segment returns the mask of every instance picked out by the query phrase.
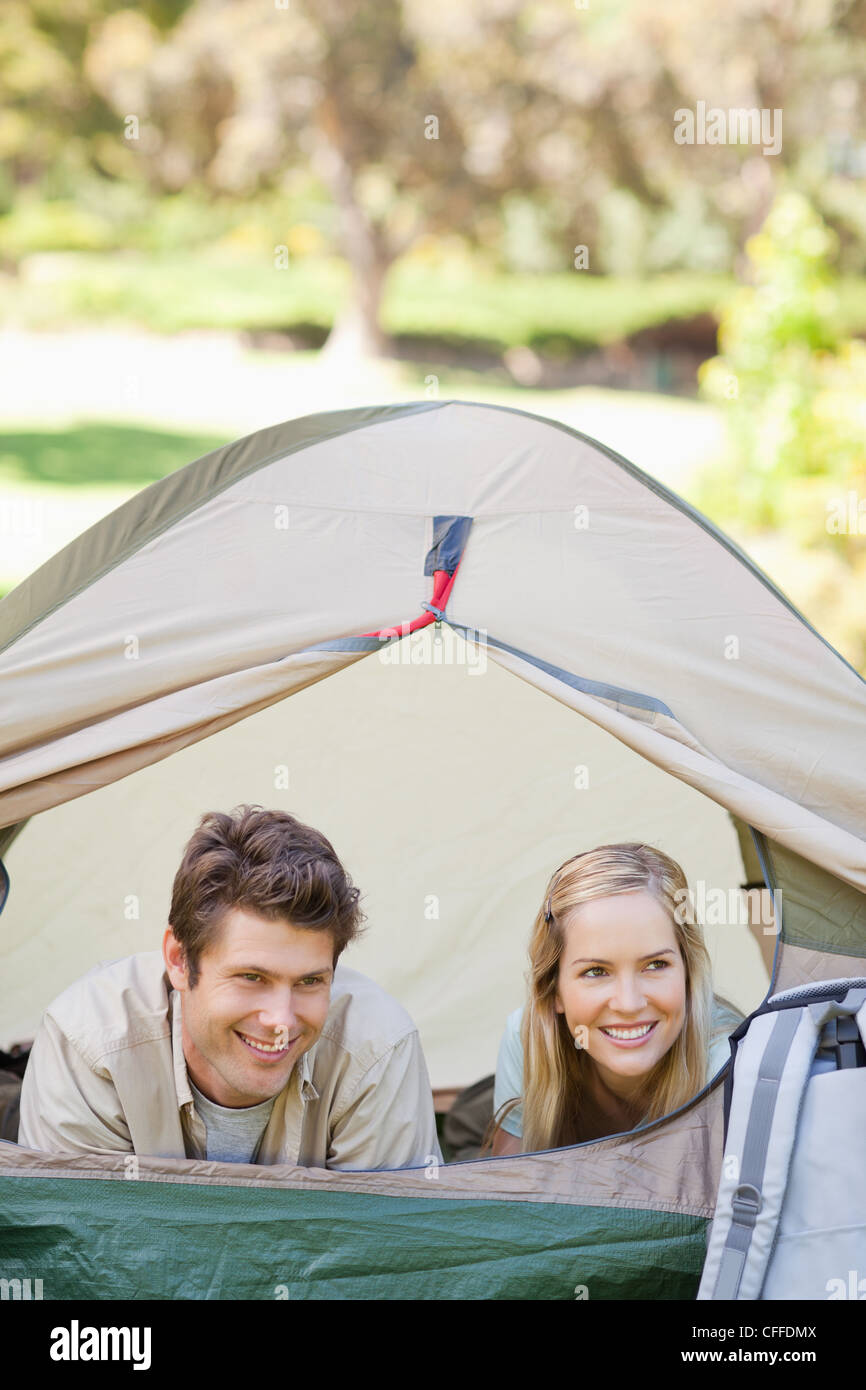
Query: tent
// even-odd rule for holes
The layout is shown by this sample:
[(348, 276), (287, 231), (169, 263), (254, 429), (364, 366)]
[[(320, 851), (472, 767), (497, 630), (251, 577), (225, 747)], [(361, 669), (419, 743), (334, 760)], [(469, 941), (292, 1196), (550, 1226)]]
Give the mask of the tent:
[[(505, 1015), (521, 1000), (528, 929), (550, 870), (580, 847), (637, 837), (666, 848), (707, 891), (761, 877), (775, 894), (778, 935), (773, 988), (861, 972), (866, 949), (865, 683), (726, 536), (655, 480), (579, 431), (516, 409), (458, 401), (427, 401), (310, 416), (256, 432), (147, 488), (64, 550), (0, 603), (0, 663), (4, 716), (0, 747), (0, 843), (13, 885), (0, 925), (3, 991), (0, 1043), (29, 1034), (52, 996), (96, 961), (158, 944), (179, 851), (202, 810), (247, 801), (283, 806), (325, 830), (363, 890), (370, 929), (348, 963), (373, 975), (408, 1007), (419, 1026), (436, 1091), (453, 1091), (491, 1070)], [(7, 1278), (45, 1269), (45, 1297), (540, 1298), (694, 1297), (721, 1164), (721, 1077), (679, 1112), (637, 1132), (562, 1150), (399, 1172), (353, 1173), (144, 1159), (50, 1156), (0, 1144), (0, 1225)], [(706, 916), (718, 992), (751, 1010), (768, 987), (756, 940), (744, 924)]]

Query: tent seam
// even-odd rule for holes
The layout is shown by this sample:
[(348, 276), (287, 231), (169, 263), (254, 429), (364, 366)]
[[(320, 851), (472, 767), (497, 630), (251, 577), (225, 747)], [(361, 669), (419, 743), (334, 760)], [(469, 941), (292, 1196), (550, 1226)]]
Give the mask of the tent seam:
[[(684, 499), (602, 442), (560, 421), (515, 407), (489, 402), (475, 402), (451, 399), (444, 401), (415, 401), (396, 407), (386, 405), (365, 409), (383, 411), (382, 419), (364, 419), (288, 448), (280, 450), (238, 473), (175, 514), (147, 537), (121, 553), (109, 564), (28, 624), (0, 648), (0, 655), (40, 623), (166, 530), (240, 480), (282, 458), (329, 439), (352, 433), (368, 426), (390, 424), (415, 414), (454, 405), (513, 413), (554, 428), (597, 449), (616, 465), (660, 498), (674, 507), (718, 542), (748, 570), (830, 651), (866, 686), (866, 679), (824, 638), (756, 563), (712, 522)], [(255, 437), (256, 432), (228, 444), (215, 453), (221, 454)], [(178, 477), (176, 472), (152, 485), (156, 489), (169, 479)], [(282, 424), (297, 424), (317, 417), (306, 416)], [(192, 460), (185, 468), (194, 468), (201, 460)], [(278, 429), (279, 425), (262, 430)]]
[[(177, 511), (144, 537), (124, 549), (100, 570), (96, 572), (21, 629), (7, 642), (0, 646), (0, 656), (46, 619), (51, 616), (80, 594), (91, 587), (170, 528), (244, 478), (277, 461), (332, 438), (350, 434), (372, 423), (387, 424), (402, 416), (392, 415), (374, 422), (366, 419), (341, 429), (337, 429), (287, 448), (282, 448), (217, 485), (197, 498), (191, 503)], [(128, 501), (132, 502), (148, 493), (151, 487), (155, 489), (176, 478), (188, 468), (192, 469), (212, 455), (208, 454), (192, 461), (181, 469), (156, 482)], [(222, 454), (254, 438), (257, 432), (231, 442), (213, 453)], [(431, 408), (438, 403), (420, 402), (413, 403), (417, 411)], [(73, 546), (78, 545), (93, 527), (69, 543)], [(64, 547), (45, 563), (49, 563), (69, 547)], [(100, 520), (97, 525), (115, 515), (120, 508)], [(302, 420), (316, 418), (312, 416), (284, 423), (298, 423)], [(265, 428), (261, 433), (280, 428), (280, 425)], [(389, 406), (375, 408), (387, 411)], [(404, 414), (416, 413), (407, 409)]]

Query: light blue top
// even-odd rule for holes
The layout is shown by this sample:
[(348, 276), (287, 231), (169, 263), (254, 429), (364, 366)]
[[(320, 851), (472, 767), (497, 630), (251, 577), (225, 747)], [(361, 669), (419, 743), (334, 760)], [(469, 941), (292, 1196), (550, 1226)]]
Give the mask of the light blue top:
[[(509, 1100), (522, 1095), (523, 1085), (523, 1053), (520, 1032), (523, 1010), (522, 1005), (508, 1016), (497, 1060), (494, 1096), (494, 1114)], [(711, 1040), (708, 1052), (705, 1085), (721, 1070), (730, 1057), (729, 1035), (745, 1017), (715, 998), (711, 1026)], [(509, 1112), (500, 1124), (506, 1132), (518, 1138), (522, 1136), (522, 1105), (517, 1105)]]

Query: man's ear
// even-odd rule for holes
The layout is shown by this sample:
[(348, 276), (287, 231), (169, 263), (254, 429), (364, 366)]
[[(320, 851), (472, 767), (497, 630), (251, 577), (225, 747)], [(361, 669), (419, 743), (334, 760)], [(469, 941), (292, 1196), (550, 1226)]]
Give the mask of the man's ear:
[(173, 988), (180, 990), (189, 988), (188, 972), (183, 948), (175, 936), (170, 925), (164, 934), (163, 943), (163, 954), (167, 972)]

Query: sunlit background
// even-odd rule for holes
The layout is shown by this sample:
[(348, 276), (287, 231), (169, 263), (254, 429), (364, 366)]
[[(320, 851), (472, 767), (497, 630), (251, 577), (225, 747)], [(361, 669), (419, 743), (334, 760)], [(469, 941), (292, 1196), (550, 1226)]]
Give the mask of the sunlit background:
[(140, 487), (241, 433), (312, 411), (432, 396), (499, 400), (570, 422), (611, 445), (695, 503), (737, 539), (852, 664), (866, 670), (866, 107), (866, 7), (852, 0), (732, 0), (711, 15), (690, 0), (437, 0), (144, 0), (133, 7), (105, 0), (5, 0), (0, 38), (0, 295), (0, 593), (10, 588), (63, 544)]

